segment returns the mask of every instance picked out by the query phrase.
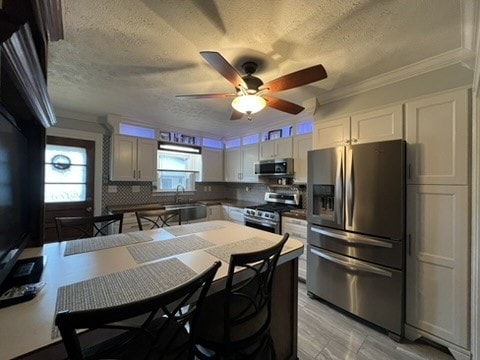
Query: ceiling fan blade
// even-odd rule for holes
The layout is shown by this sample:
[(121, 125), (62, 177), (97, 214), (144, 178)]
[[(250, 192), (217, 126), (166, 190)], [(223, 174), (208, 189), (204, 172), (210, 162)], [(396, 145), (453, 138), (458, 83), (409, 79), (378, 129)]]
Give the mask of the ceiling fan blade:
[(205, 60), (216, 70), (231, 83), (237, 88), (241, 86), (248, 88), (247, 84), (245, 82), (237, 71), (219, 52), (205, 51), (199, 52)]
[(227, 98), (231, 98), (237, 96), (236, 94), (218, 93), (214, 93), (210, 94), (200, 94), (180, 95), (176, 95), (177, 98), (184, 99), (210, 99)]
[(259, 90), (265, 90), (271, 92), (275, 92), (289, 89), (305, 85), (314, 82), (327, 78), (327, 73), (322, 65), (317, 65), (307, 68), (285, 75), (273, 80), (266, 83), (259, 87)]
[(263, 97), (267, 102), (267, 106), (285, 112), (296, 115), (297, 114), (304, 110), (304, 107), (288, 101), (274, 97), (268, 96), (263, 96)]
[(244, 114), (235, 110), (233, 110), (231, 115), (230, 120), (238, 120), (242, 118)]

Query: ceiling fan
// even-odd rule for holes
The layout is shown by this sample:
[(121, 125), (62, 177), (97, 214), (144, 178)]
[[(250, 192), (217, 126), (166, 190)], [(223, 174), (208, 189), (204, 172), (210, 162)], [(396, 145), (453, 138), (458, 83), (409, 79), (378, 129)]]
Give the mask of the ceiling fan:
[(220, 53), (211, 51), (204, 51), (199, 52), (206, 61), (235, 87), (235, 93), (191, 94), (193, 95), (177, 95), (176, 98), (191, 99), (204, 99), (227, 98), (233, 98), (232, 105), (234, 109), (230, 119), (233, 120), (241, 119), (245, 113), (250, 121), (252, 119), (251, 114), (255, 113), (261, 110), (266, 106), (285, 112), (292, 114), (297, 114), (304, 110), (304, 107), (294, 103), (268, 95), (270, 93), (286, 90), (301, 86), (327, 78), (327, 73), (322, 65), (317, 65), (300, 70), (280, 77), (265, 83), (259, 78), (253, 75), (257, 69), (257, 64), (252, 61), (245, 62), (242, 67), (246, 75), (242, 76), (236, 70)]

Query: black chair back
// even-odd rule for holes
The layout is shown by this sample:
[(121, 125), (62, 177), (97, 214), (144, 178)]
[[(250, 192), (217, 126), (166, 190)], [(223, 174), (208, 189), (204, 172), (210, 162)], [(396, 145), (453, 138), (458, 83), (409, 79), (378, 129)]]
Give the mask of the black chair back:
[[(105, 358), (114, 359), (194, 359), (193, 350), (197, 335), (197, 329), (198, 315), (201, 310), (202, 304), (221, 262), (217, 261), (206, 270), (186, 283), (164, 293), (142, 300), (114, 307), (72, 312), (66, 311), (56, 314), (55, 323), (59, 328), (69, 359), (77, 360)], [(98, 329), (119, 330), (120, 334), (103, 342), (89, 347), (82, 344), (77, 333), (78, 329), (100, 330)], [(129, 324), (128, 320), (136, 318), (136, 323)], [(144, 320), (138, 325), (139, 315)]]
[[(273, 279), (280, 254), (284, 245), (290, 236), (287, 232), (278, 244), (264, 250), (248, 253), (232, 254), (230, 258), (226, 288), (222, 299), (213, 297), (210, 304), (210, 298), (207, 299), (206, 309), (210, 310), (202, 315), (203, 322), (198, 344), (205, 349), (213, 350), (216, 354), (213, 358), (224, 356), (228, 357), (234, 354), (239, 358), (253, 359), (259, 352), (264, 350), (270, 345), (270, 357), (275, 358), (274, 346), (270, 334), (271, 308)], [(223, 329), (213, 324), (219, 317), (211, 314), (214, 308), (223, 309)], [(197, 351), (197, 356), (201, 359), (210, 358), (201, 351)]]
[(181, 225), (181, 215), (180, 210), (167, 210), (163, 208), (163, 209), (148, 210), (136, 211), (136, 216), (139, 230), (145, 230), (150, 229), (161, 228), (165, 226), (169, 226), (173, 222), (178, 222), (178, 225)]
[(108, 235), (109, 231), (110, 225), (118, 224), (118, 233), (122, 233), (123, 223), (123, 213), (118, 214), (84, 217), (56, 217), (55, 220), (58, 240), (61, 241), (85, 238)]

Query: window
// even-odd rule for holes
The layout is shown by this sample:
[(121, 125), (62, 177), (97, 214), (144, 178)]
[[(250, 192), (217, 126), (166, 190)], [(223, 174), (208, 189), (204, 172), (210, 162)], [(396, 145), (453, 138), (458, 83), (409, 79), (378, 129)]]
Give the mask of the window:
[(227, 149), (237, 147), (239, 147), (241, 143), (240, 142), (240, 138), (235, 138), (237, 139), (227, 140), (225, 143), (225, 148)]
[(312, 121), (308, 121), (306, 122), (305, 122), (297, 124), (296, 131), (296, 133), (297, 135), (306, 134), (312, 133), (313, 129), (313, 123)]
[(171, 151), (157, 150), (157, 191), (175, 191), (180, 184), (183, 187), (185, 191), (195, 191), (195, 181), (197, 181), (201, 170), (201, 154), (190, 154)]
[(223, 149), (223, 143), (219, 140), (211, 139), (207, 138), (203, 138), (203, 146), (214, 148)]
[(77, 147), (56, 145), (47, 144), (45, 156), (45, 203), (86, 201), (87, 163), (87, 158), (86, 149)]
[(128, 124), (124, 123), (120, 123), (119, 126), (119, 134), (124, 135), (140, 137), (144, 138), (155, 139), (155, 131), (154, 129), (138, 126)]

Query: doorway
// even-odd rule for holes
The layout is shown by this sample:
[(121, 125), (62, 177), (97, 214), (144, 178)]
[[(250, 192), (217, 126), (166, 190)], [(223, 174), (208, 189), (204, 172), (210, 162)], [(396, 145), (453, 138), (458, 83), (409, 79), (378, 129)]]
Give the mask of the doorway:
[(93, 216), (94, 182), (95, 156), (95, 142), (93, 141), (68, 138), (53, 136), (47, 136), (47, 142), (45, 156), (45, 179), (44, 183), (45, 189), (45, 220), (44, 243), (59, 241), (56, 234), (55, 219), (56, 216)]

